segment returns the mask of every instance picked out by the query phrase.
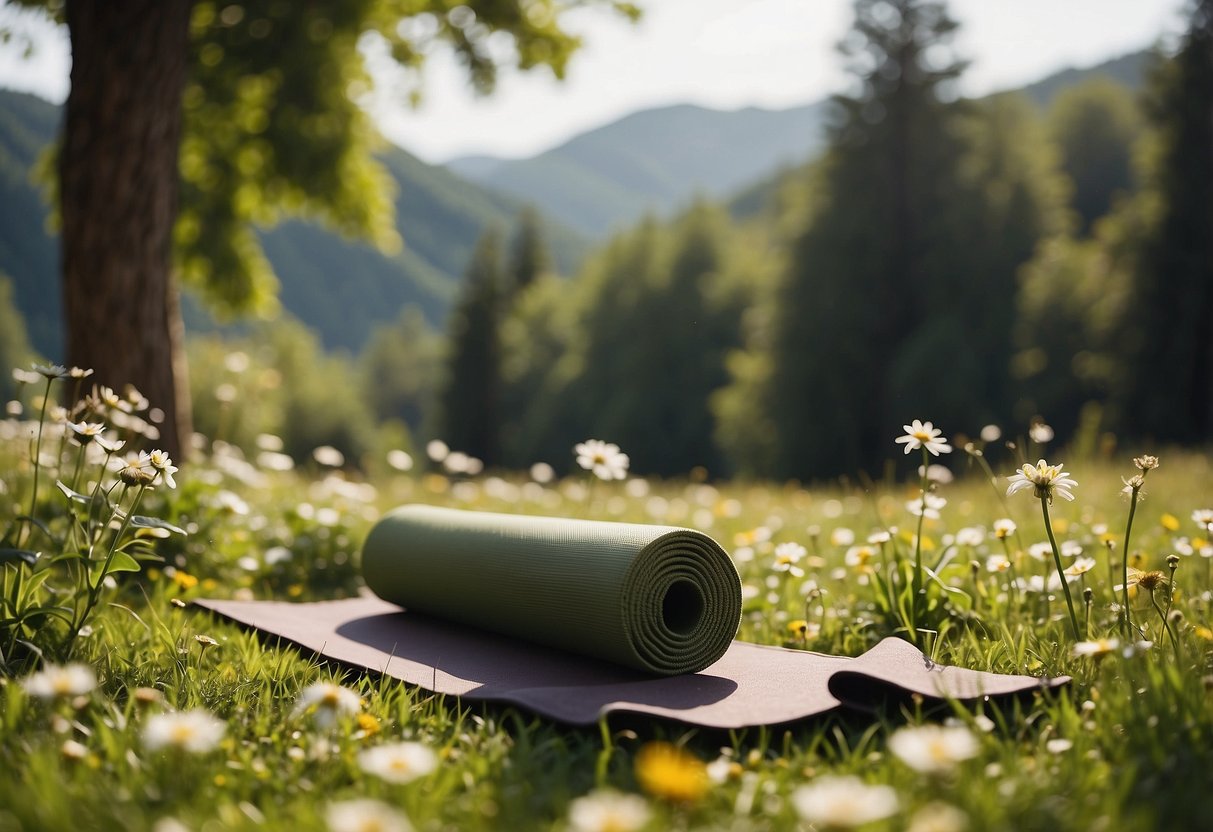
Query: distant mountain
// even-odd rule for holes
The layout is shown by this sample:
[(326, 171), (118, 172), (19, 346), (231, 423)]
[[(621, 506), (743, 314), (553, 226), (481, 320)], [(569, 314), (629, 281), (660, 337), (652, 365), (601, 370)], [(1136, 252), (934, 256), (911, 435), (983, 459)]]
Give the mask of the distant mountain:
[[(1109, 60), (1087, 68), (1068, 68), (1024, 87), (1003, 92), (1020, 92), (1042, 109), (1049, 107), (1058, 94), (1067, 89), (1100, 77), (1106, 77), (1134, 91), (1142, 87), (1153, 59), (1153, 51), (1143, 50)], [(750, 219), (761, 214), (775, 202), (783, 185), (800, 170), (807, 168), (807, 162), (795, 168), (785, 166), (774, 169), (764, 177), (753, 181), (729, 195), (728, 208), (731, 216), (738, 220)]]
[[(764, 191), (760, 183), (812, 159), (824, 145), (829, 102), (825, 100), (785, 110), (745, 109), (725, 112), (687, 104), (641, 111), (575, 137), (553, 149), (531, 158), (512, 160), (480, 155), (453, 159), (446, 167), (473, 181), (534, 204), (585, 235), (600, 238), (650, 212), (670, 214), (699, 194), (723, 199), (749, 188), (742, 210), (751, 210)], [(1088, 68), (1063, 70), (1021, 90), (1040, 106), (1047, 106), (1059, 91), (1097, 76), (1106, 76), (1133, 89), (1140, 87), (1150, 60), (1150, 52), (1141, 50)]]
[(538, 156), (520, 160), (504, 160), (481, 156), (454, 160), (447, 166), (479, 183), (534, 204), (580, 232), (599, 238), (636, 220), (647, 212), (670, 213), (698, 195), (721, 198), (780, 168), (805, 161), (821, 149), (827, 103), (821, 102), (784, 110), (746, 109), (725, 112), (692, 105), (680, 105), (642, 111), (582, 134)]
[[(281, 282), (280, 300), (286, 310), (316, 330), (327, 347), (360, 348), (374, 324), (395, 320), (402, 305), (418, 305), (433, 324), (443, 322), (479, 234), (492, 225), (509, 232), (522, 203), (467, 181), (441, 167), (430, 166), (400, 148), (392, 148), (381, 157), (399, 187), (396, 206), (398, 228), (406, 243), (404, 252), (388, 258), (366, 244), (348, 240), (311, 223), (291, 220), (261, 234), (265, 250)], [(57, 239), (46, 230), (49, 209), (30, 173), (43, 153), (56, 140), (61, 108), (30, 95), (0, 90), (0, 272), (13, 278), (15, 302), (25, 318), (35, 347), (47, 356), (62, 356), (61, 342)], [(565, 273), (573, 271), (587, 247), (584, 240), (561, 225), (547, 223), (546, 238), (558, 267)], [(186, 325), (205, 326), (206, 316), (190, 303)]]
[(1041, 108), (1047, 108), (1061, 91), (1098, 77), (1105, 77), (1136, 91), (1142, 87), (1154, 57), (1151, 50), (1143, 50), (1115, 58), (1087, 68), (1069, 68), (1058, 72), (1025, 87), (1020, 90)]
[(492, 172), (503, 164), (509, 162), (506, 159), (489, 155), (469, 155), (456, 158), (445, 163), (445, 167), (462, 177), (473, 181), (477, 181), (489, 176)]

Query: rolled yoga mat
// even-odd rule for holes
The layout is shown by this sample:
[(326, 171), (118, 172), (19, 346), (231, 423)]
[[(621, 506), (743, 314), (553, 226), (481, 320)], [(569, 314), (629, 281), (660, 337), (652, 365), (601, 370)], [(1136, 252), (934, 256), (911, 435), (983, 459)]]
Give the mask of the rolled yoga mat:
[(742, 602), (740, 580), (730, 558), (713, 539), (697, 531), (674, 527), (510, 515), (411, 505), (391, 511), (373, 527), (362, 549), (362, 572), (367, 585), (380, 598), (414, 611), (661, 675), (696, 673), (723, 657), (738, 629)]

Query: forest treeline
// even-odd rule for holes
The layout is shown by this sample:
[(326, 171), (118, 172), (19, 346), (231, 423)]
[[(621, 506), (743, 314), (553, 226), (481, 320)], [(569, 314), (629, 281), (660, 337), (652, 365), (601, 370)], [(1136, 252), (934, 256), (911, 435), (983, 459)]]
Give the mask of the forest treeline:
[(807, 169), (783, 180), (764, 217), (733, 223), (723, 207), (700, 202), (673, 223), (644, 222), (614, 239), (571, 281), (510, 275), (488, 238), (473, 261), (449, 335), (447, 372), (435, 402), (435, 432), (492, 465), (522, 466), (538, 459), (561, 460), (578, 437), (600, 435), (628, 449), (639, 471), (674, 476), (699, 465), (714, 473), (810, 478), (879, 471), (892, 431), (912, 418), (931, 418), (951, 432), (975, 435), (988, 422), (1022, 433), (1033, 419), (1047, 420), (1062, 441), (1081, 439), (1089, 448), (1107, 431), (1165, 442), (1200, 443), (1213, 434), (1213, 155), (1208, 113), (1213, 105), (1213, 4), (1195, 4), (1177, 53), (1158, 59), (1140, 99), (1112, 82), (1092, 81), (1062, 94), (1045, 114), (1014, 94), (973, 101), (954, 98), (963, 63), (943, 56), (956, 26), (939, 3), (858, 2), (855, 27), (843, 45), (856, 80), (853, 91), (836, 99), (828, 152)]
[(326, 355), (304, 327), (285, 321), (261, 329), (237, 345), (251, 358), (248, 368), (221, 360), (233, 345), (214, 336), (194, 339), (192, 366), (199, 431), (251, 446), (258, 432), (278, 432), (297, 455), (331, 443), (353, 458), (383, 443), (397, 447), (436, 437), (493, 467), (523, 468), (541, 460), (565, 468), (573, 443), (594, 435), (622, 445), (638, 473), (678, 476), (700, 466), (710, 474), (812, 479), (879, 471), (897, 428), (914, 417), (932, 419), (950, 434), (975, 434), (991, 422), (1014, 434), (1043, 418), (1063, 440), (1094, 448), (1105, 433), (1195, 445), (1213, 436), (1213, 123), (1213, 1), (1193, 3), (1181, 41), (1159, 52), (1143, 94), (1100, 79), (1071, 88), (1042, 112), (1016, 93), (972, 101), (955, 95), (965, 65), (949, 52), (956, 26), (943, 4), (916, 0), (858, 0), (854, 26), (843, 44), (853, 88), (835, 99), (827, 151), (813, 163), (773, 181), (756, 214), (701, 200), (671, 222), (648, 219), (612, 238), (570, 279), (554, 275), (535, 214), (525, 214), (517, 228), (486, 232), (468, 264), (461, 296), (444, 332), (434, 332), (413, 309), (375, 332), (357, 359)]

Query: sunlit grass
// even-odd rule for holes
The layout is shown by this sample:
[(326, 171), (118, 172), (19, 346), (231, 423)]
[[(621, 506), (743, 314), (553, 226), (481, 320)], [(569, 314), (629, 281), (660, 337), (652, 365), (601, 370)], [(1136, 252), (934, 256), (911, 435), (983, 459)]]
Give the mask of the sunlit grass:
[[(1117, 639), (1078, 655), (1037, 500), (1006, 496), (1006, 480), (1024, 460), (1005, 448), (987, 447), (982, 458), (952, 454), (957, 480), (929, 486), (946, 504), (920, 521), (907, 505), (923, 501), (915, 470), (863, 487), (649, 481), (591, 482), (586, 475), (542, 484), (527, 477), (400, 471), (368, 481), (331, 467), (272, 471), (223, 446), (177, 472), (178, 490), (153, 489), (142, 509), (190, 533), (153, 540), (162, 562), (125, 576), (96, 612), (73, 657), (93, 669), (99, 686), (86, 693), (42, 698), (18, 677), (0, 678), (0, 829), (149, 828), (170, 818), (188, 828), (326, 828), (332, 804), (366, 797), (394, 807), (420, 829), (557, 829), (600, 816), (615, 792), (644, 795), (647, 811), (618, 810), (646, 828), (789, 829), (799, 822), (808, 785), (848, 775), (893, 789), (897, 811), (865, 828), (1098, 829), (1207, 828), (1213, 813), (1203, 795), (1213, 767), (1212, 635), (1209, 531), (1192, 514), (1208, 507), (1213, 470), (1200, 454), (1164, 451), (1136, 506), (1129, 566), (1168, 579), (1153, 595), (1131, 587), (1134, 632), (1126, 636), (1119, 610), (1122, 548), (1130, 501), (1122, 492), (1138, 448), (1102, 460), (1063, 459), (1078, 484), (1073, 503), (1057, 501), (1050, 515), (1064, 567), (1089, 556), (1097, 563), (1071, 582), (1083, 640)], [(905, 617), (881, 590), (897, 563), (910, 566), (917, 545), (930, 572), (916, 638), (937, 661), (986, 670), (1075, 677), (1064, 690), (1003, 703), (929, 711), (912, 698), (873, 715), (845, 712), (791, 726), (726, 733), (624, 717), (590, 730), (567, 728), (503, 706), (471, 706), (379, 677), (349, 675), (187, 607), (193, 597), (331, 598), (356, 592), (358, 543), (382, 511), (410, 500), (463, 508), (693, 526), (714, 536), (735, 556), (744, 586), (743, 640), (856, 656), (890, 633), (906, 636)], [(155, 748), (147, 733), (155, 715), (197, 710), (216, 715), (225, 726), (213, 749)], [(900, 728), (945, 720), (968, 731), (954, 759), (933, 769), (889, 740)], [(12, 438), (0, 447), (0, 520), (6, 523), (29, 507), (31, 474), (25, 441)], [(364, 750), (416, 742), (437, 754), (438, 767), (404, 783), (370, 772)], [(706, 788), (677, 788), (688, 758), (658, 777), (639, 752), (656, 740), (680, 746), (705, 765)], [(360, 701), (323, 720), (301, 695), (318, 681), (343, 685)], [(39, 510), (49, 521), (65, 509), (62, 495), (41, 490)], [(592, 794), (602, 800), (569, 815), (573, 800)], [(1016, 530), (999, 538), (993, 527), (1001, 519), (1014, 520)], [(980, 461), (1003, 478), (991, 484)], [(1014, 569), (990, 569), (1001, 555)], [(1169, 555), (1178, 555), (1172, 592)]]

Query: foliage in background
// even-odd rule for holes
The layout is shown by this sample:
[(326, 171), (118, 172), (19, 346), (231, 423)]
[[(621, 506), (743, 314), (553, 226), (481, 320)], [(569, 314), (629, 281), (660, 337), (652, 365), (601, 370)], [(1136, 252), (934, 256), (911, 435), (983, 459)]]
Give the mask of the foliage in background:
[(433, 428), (425, 422), (434, 414), (436, 396), (443, 370), (444, 340), (439, 332), (429, 327), (417, 308), (407, 306), (393, 324), (377, 326), (372, 332), (365, 348), (358, 359), (362, 395), (374, 418), (379, 422), (396, 421), (403, 423), (412, 434)]
[[(873, 137), (886, 141), (887, 159), (898, 155), (888, 117), (869, 122), (876, 110), (860, 113), (863, 147), (837, 147), (827, 161), (786, 172), (729, 203), (729, 220), (707, 203), (622, 234), (570, 279), (503, 277), (496, 337), (500, 343), (497, 420), (498, 462), (521, 470), (539, 459), (564, 467), (565, 450), (587, 432), (615, 437), (634, 454), (645, 472), (679, 475), (702, 465), (709, 473), (820, 477), (867, 468), (871, 474), (879, 453), (859, 438), (851, 414), (879, 410), (874, 389), (887, 397), (896, 421), (915, 403), (972, 433), (987, 421), (1026, 423), (1040, 416), (1086, 451), (1103, 447), (1109, 432), (1143, 424), (1145, 410), (1162, 400), (1146, 391), (1165, 377), (1168, 404), (1158, 406), (1150, 431), (1189, 407), (1179, 400), (1201, 372), (1189, 363), (1213, 330), (1199, 323), (1202, 265), (1199, 249), (1185, 260), (1192, 284), (1156, 280), (1164, 196), (1164, 169), (1193, 171), (1184, 188), (1199, 188), (1200, 156), (1195, 164), (1167, 150), (1178, 133), (1160, 123), (1138, 137), (1125, 92), (1096, 81), (1050, 92), (1051, 108), (1037, 114), (1014, 94), (954, 103), (919, 103), (953, 115), (925, 120), (932, 131), (946, 125), (956, 152), (932, 156), (950, 173), (926, 174), (912, 187), (925, 278), (875, 305), (856, 268), (894, 247), (881, 213), (893, 200), (866, 207)], [(368, 343), (351, 372), (348, 363), (330, 362), (321, 374), (357, 380), (336, 382), (340, 404), (296, 410), (299, 424), (276, 433), (326, 436), (355, 465), (370, 446), (413, 447), (412, 438), (467, 442), (442, 423), (435, 405), (450, 373), (450, 349), (420, 316), (399, 308), (411, 301), (393, 278), (381, 287), (367, 247), (352, 247), (335, 258), (305, 225), (281, 228), (268, 235), (264, 245), (292, 268), (330, 275), (348, 271), (349, 307), (316, 290), (319, 283), (284, 288), (283, 298), (325, 322), (324, 343)], [(545, 273), (541, 251), (560, 248), (548, 227), (524, 216), (511, 244), (504, 272)], [(1200, 84), (1181, 80), (1161, 58), (1151, 112), (1170, 113), (1182, 101), (1200, 100)], [(1147, 353), (1167, 345), (1150, 333), (1172, 330), (1186, 338), (1183, 356), (1143, 369)], [(802, 437), (827, 455), (849, 454), (856, 461), (797, 463), (793, 445)], [(890, 322), (902, 321), (900, 340), (880, 346), (869, 311), (876, 305)], [(269, 395), (266, 417), (246, 415), (238, 423), (283, 425), (282, 407)], [(196, 368), (200, 391), (219, 385), (216, 342), (208, 367)], [(468, 269), (467, 249), (443, 245), (443, 269)], [(208, 392), (198, 410), (209, 436), (219, 422)], [(351, 428), (305, 426), (337, 410)], [(451, 297), (454, 283), (437, 277), (425, 292)], [(952, 176), (948, 202), (931, 203), (936, 185)], [(844, 179), (836, 161), (843, 149), (858, 160)], [(311, 440), (291, 440), (294, 457), (305, 460)], [(398, 320), (370, 328), (367, 309)], [(1140, 172), (1125, 179), (1130, 154), (1144, 161)], [(423, 242), (439, 239), (416, 213)], [(248, 450), (258, 432), (247, 428), (237, 443)], [(1183, 213), (1191, 223), (1208, 214), (1195, 206)], [(851, 216), (851, 239), (836, 231)], [(417, 302), (431, 316), (432, 299)]]
[(1142, 114), (1130, 91), (1104, 77), (1068, 89), (1060, 93), (1051, 105), (1048, 117), (1049, 130), (1060, 154), (1061, 167), (1073, 186), (1071, 205), (1078, 218), (1077, 233), (1087, 235), (1096, 221), (1111, 212), (1117, 199), (1129, 195), (1135, 187), (1134, 148), (1143, 131)]
[(448, 323), (448, 355), (446, 369), (437, 402), (439, 434), (450, 446), (473, 456), (492, 467), (500, 463), (500, 416), (501, 372), (500, 321), (506, 306), (507, 288), (503, 270), (500, 232), (492, 229), (483, 235), (470, 262), (465, 276), (463, 293)]
[[(979, 424), (997, 415), (1004, 390), (990, 390), (989, 367), (1006, 366), (1016, 262), (1030, 252), (1039, 210), (1032, 187), (1022, 185), (1024, 170), (1000, 125), (974, 137), (965, 131), (972, 106), (946, 100), (964, 66), (946, 55), (956, 25), (939, 3), (858, 2), (855, 26), (844, 42), (858, 89), (854, 96), (840, 97), (812, 217), (792, 250), (773, 326), (768, 401), (780, 454), (769, 474), (780, 476), (826, 476), (875, 468), (879, 460), (879, 426), (927, 406), (950, 424)], [(982, 116), (1015, 122), (1015, 110), (997, 101), (985, 107)], [(1028, 237), (1027, 246), (1002, 241), (1007, 233)], [(973, 159), (978, 143), (985, 137), (985, 159)], [(952, 362), (946, 376), (937, 369), (945, 356)], [(1005, 254), (1000, 261), (983, 259), (988, 251)]]
[[(33, 356), (33, 351), (29, 343), (24, 320), (13, 304), (11, 281), (0, 272), (0, 367), (25, 367)], [(15, 399), (19, 388), (10, 374), (0, 375), (0, 403)]]
[(1208, 115), (1213, 108), (1213, 0), (1192, 0), (1188, 27), (1174, 60), (1158, 66), (1145, 103), (1154, 131), (1154, 143), (1147, 168), (1146, 207), (1152, 222), (1142, 242), (1133, 281), (1131, 313), (1124, 332), (1128, 388), (1123, 402), (1129, 430), (1172, 442), (1206, 442), (1213, 433), (1213, 210), (1213, 119)]
[(257, 326), (247, 338), (236, 341), (211, 336), (194, 338), (190, 343), (191, 359), (197, 362), (190, 379), (198, 406), (198, 430), (206, 437), (236, 445), (251, 453), (256, 452), (258, 435), (271, 434), (280, 438), (283, 446), (269, 450), (284, 453), (299, 461), (308, 460), (316, 446), (332, 446), (355, 464), (376, 444), (376, 424), (367, 406), (357, 370), (348, 356), (324, 353), (313, 331), (285, 317), (275, 322)]

